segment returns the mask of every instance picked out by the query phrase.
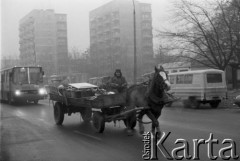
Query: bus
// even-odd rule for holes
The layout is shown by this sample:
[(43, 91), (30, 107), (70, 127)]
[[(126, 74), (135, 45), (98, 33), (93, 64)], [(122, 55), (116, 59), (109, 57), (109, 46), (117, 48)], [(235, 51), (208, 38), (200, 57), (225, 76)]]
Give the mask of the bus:
[(0, 97), (1, 101), (6, 101), (10, 104), (11, 104), (18, 101), (25, 102), (33, 102), (37, 105), (38, 101), (45, 98), (47, 94), (45, 89), (43, 85), (43, 77), (44, 73), (42, 69), (42, 67), (37, 67), (33, 66), (35, 67), (14, 67), (7, 69), (1, 71), (0, 83), (1, 83)]

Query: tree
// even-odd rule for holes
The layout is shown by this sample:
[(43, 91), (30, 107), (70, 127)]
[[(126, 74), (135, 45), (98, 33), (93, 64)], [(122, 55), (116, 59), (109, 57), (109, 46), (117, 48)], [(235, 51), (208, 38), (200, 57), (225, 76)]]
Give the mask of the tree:
[(177, 55), (183, 58), (187, 58), (188, 60), (195, 61), (199, 63), (212, 68), (216, 68), (224, 70), (227, 66), (234, 58), (240, 43), (240, 9), (240, 5), (239, 0), (235, 0), (227, 1), (223, 0), (207, 1), (202, 1), (197, 3), (189, 0), (182, 0), (174, 6), (176, 12), (175, 15), (174, 23), (177, 23), (179, 27), (177, 31), (171, 31), (167, 30), (163, 31), (159, 31), (159, 35), (164, 37), (171, 41), (171, 50), (179, 53)]
[(177, 61), (179, 61), (179, 58), (173, 55), (170, 55), (169, 53), (170, 51), (168, 47), (161, 44), (159, 44), (157, 48), (155, 50), (155, 60), (156, 64), (157, 64), (161, 63), (159, 64), (169, 63)]

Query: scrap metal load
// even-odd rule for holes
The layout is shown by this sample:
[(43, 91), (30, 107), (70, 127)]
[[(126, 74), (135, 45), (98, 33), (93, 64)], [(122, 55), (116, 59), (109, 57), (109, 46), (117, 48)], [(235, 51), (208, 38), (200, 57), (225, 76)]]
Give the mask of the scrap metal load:
[(70, 105), (83, 107), (96, 108), (100, 109), (101, 108), (105, 108), (115, 106), (122, 106), (126, 104), (126, 98), (125, 93), (114, 94), (107, 92), (104, 90), (97, 88), (99, 87), (88, 83), (72, 83), (74, 84), (70, 84), (67, 86), (58, 86), (60, 87), (51, 86), (49, 96), (50, 94), (50, 100), (61, 102), (65, 104), (66, 105)]

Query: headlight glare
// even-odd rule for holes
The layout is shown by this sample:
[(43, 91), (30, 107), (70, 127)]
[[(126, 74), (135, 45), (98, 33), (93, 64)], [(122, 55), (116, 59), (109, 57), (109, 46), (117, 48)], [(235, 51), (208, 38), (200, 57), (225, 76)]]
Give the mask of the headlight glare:
[(39, 90), (39, 94), (42, 95), (46, 94), (46, 90), (44, 88), (40, 88)]
[(15, 93), (16, 96), (19, 96), (21, 94), (20, 90), (16, 90)]

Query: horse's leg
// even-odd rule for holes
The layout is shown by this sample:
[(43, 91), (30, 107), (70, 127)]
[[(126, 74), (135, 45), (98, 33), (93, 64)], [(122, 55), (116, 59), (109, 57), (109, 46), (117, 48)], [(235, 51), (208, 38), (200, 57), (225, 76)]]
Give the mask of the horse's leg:
[(159, 112), (157, 112), (154, 114), (156, 119), (158, 123), (158, 127), (157, 125), (156, 128), (158, 134), (157, 138), (160, 139), (162, 132), (161, 134), (160, 126), (158, 120), (159, 116), (161, 115), (161, 111)]
[(155, 116), (151, 111), (152, 110), (148, 110), (146, 114), (147, 114), (147, 115), (152, 121), (152, 133), (155, 134), (155, 128), (158, 127), (159, 127), (159, 123)]
[(146, 112), (146, 110), (141, 110), (139, 114), (138, 115), (138, 121), (139, 129), (139, 133), (142, 134), (144, 133), (144, 127), (142, 121), (143, 116)]
[[(126, 123), (127, 129), (127, 133), (129, 136), (133, 135), (133, 128), (132, 130), (131, 125), (134, 119), (136, 119), (136, 113), (134, 112), (132, 113), (127, 114), (126, 121), (127, 119)], [(128, 108), (129, 109), (133, 109), (130, 105)]]

